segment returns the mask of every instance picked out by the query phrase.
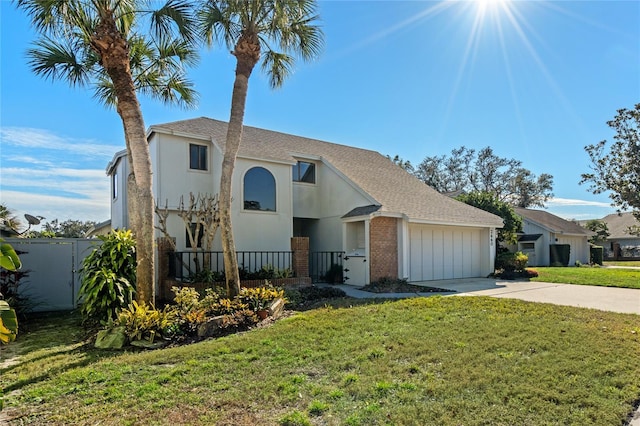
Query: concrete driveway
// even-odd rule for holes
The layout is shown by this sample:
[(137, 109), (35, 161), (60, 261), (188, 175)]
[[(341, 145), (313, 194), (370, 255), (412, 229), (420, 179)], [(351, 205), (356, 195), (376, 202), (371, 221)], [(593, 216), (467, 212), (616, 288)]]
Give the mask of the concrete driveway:
[(528, 301), (596, 309), (622, 313), (640, 314), (640, 290), (619, 288), (537, 282), (504, 280), (484, 278), (446, 280), (422, 282), (410, 284), (453, 290), (457, 293), (372, 293), (361, 291), (356, 286), (344, 285), (334, 286), (341, 288), (350, 296), (360, 298), (395, 298), (422, 297), (432, 295), (455, 296), (486, 296), (517, 299)]

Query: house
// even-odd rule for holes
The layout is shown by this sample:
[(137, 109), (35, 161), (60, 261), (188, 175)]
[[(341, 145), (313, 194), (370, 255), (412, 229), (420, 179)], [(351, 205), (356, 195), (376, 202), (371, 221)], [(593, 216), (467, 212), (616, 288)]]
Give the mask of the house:
[(601, 220), (607, 224), (607, 228), (610, 235), (605, 241), (601, 242), (604, 248), (605, 257), (610, 258), (615, 257), (615, 247), (619, 246), (620, 250), (617, 257), (632, 257), (636, 258), (640, 257), (640, 235), (634, 235), (630, 232), (633, 227), (640, 227), (640, 222), (635, 218), (631, 212), (620, 213), (616, 213), (605, 216)]
[[(494, 271), (496, 229), (504, 225), (501, 218), (438, 193), (377, 152), (251, 127), (245, 126), (233, 176), (232, 220), (237, 251), (289, 251), (292, 237), (308, 237), (310, 252), (344, 251), (350, 284), (363, 285), (384, 276), (403, 277), (416, 281), (485, 276)], [(151, 126), (147, 134), (152, 158), (154, 197), (158, 204), (175, 212), (181, 197), (191, 193), (214, 194), (218, 191), (228, 123), (204, 117)], [(106, 172), (111, 178), (111, 222), (114, 229), (128, 226), (126, 183), (129, 166), (125, 152), (116, 153)], [(168, 228), (179, 250), (187, 248), (184, 225), (175, 213), (168, 218)]]
[(576, 261), (583, 263), (590, 263), (590, 245), (588, 241), (591, 232), (586, 230), (576, 223), (561, 218), (543, 210), (528, 209), (516, 207), (515, 212), (523, 219), (523, 233), (518, 236), (517, 250), (521, 251), (529, 256), (528, 266), (550, 266), (550, 245), (565, 244), (570, 246), (569, 265), (574, 265)]

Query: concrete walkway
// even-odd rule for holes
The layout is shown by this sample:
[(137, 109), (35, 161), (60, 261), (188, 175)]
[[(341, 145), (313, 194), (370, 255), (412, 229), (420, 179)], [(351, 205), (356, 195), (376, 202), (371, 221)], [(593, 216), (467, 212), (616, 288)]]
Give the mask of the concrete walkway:
[(361, 298), (397, 298), (424, 297), (436, 295), (449, 296), (486, 296), (518, 299), (527, 301), (596, 309), (622, 313), (640, 314), (640, 289), (630, 289), (540, 282), (514, 281), (484, 278), (433, 281), (414, 283), (410, 284), (453, 290), (457, 293), (372, 293), (359, 290), (357, 286), (345, 285), (333, 285), (344, 290), (350, 297)]

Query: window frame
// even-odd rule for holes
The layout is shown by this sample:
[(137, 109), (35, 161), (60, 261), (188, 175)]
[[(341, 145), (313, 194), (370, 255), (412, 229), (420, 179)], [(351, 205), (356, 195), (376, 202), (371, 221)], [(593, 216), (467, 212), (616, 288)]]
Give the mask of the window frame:
[[(277, 184), (274, 173), (265, 167), (258, 165), (251, 167), (247, 169), (243, 176), (242, 181), (242, 212), (276, 213), (278, 211), (277, 194)], [(247, 176), (253, 171), (257, 169), (261, 169), (265, 171), (270, 175), (273, 186), (273, 210), (267, 209), (262, 209), (247, 208), (247, 201), (254, 201), (252, 200), (247, 200)]]
[(117, 171), (112, 174), (111, 185), (112, 183), (112, 200), (117, 200), (118, 198), (118, 175)]
[[(317, 171), (316, 163), (311, 161), (301, 160), (297, 160), (296, 164), (292, 166), (292, 181), (296, 183), (301, 183), (311, 185), (316, 185), (317, 181), (317, 176), (316, 169)], [(314, 181), (301, 180), (301, 177), (304, 177), (305, 173), (301, 176), (300, 175), (301, 167), (300, 167), (302, 163), (309, 165), (311, 170), (313, 170), (312, 176)]]
[[(189, 160), (189, 170), (193, 171), (197, 171), (204, 172), (208, 171), (209, 162), (208, 153), (208, 146), (200, 144), (193, 143), (189, 143), (189, 148), (188, 152)], [(193, 167), (194, 163), (193, 152), (193, 148), (197, 148), (196, 157), (195, 159), (196, 167)], [(204, 161), (204, 165), (200, 164)]]

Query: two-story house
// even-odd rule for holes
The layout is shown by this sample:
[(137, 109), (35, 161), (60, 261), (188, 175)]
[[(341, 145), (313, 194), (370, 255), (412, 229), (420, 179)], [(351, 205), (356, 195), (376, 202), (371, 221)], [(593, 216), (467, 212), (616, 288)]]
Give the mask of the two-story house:
[[(407, 278), (416, 281), (486, 276), (493, 271), (495, 251), (495, 229), (504, 225), (501, 218), (440, 194), (377, 152), (251, 127), (245, 126), (233, 176), (232, 219), (236, 249), (246, 251), (289, 250), (291, 237), (298, 236), (309, 237), (310, 251), (343, 251), (353, 254), (349, 283), (362, 285), (384, 276)], [(154, 197), (158, 204), (175, 210), (181, 197), (191, 193), (216, 194), (219, 187), (221, 164), (226, 141), (227, 123), (203, 117), (151, 126), (147, 133), (152, 158)], [(127, 211), (126, 177), (130, 170), (125, 151), (116, 154), (106, 170), (112, 181), (111, 228), (127, 227)], [(184, 249), (187, 244), (183, 222), (173, 214), (167, 223), (171, 234), (175, 237), (178, 249)]]

